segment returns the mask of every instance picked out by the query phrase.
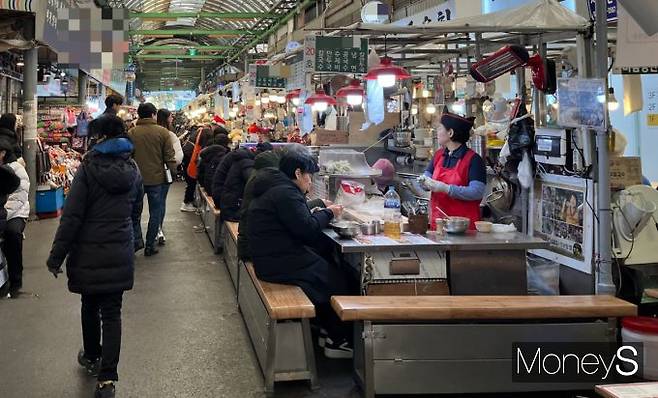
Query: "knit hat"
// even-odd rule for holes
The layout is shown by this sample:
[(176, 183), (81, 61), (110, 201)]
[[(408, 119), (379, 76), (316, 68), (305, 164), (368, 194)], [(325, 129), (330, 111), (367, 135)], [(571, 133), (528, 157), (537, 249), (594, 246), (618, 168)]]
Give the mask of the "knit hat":
[(262, 169), (268, 167), (274, 167), (278, 168), (280, 158), (280, 154), (275, 151), (267, 151), (257, 155), (255, 158), (254, 167), (255, 170)]
[(256, 151), (257, 153), (261, 153), (266, 151), (270, 151), (273, 150), (273, 146), (271, 143), (267, 142), (261, 142), (256, 145)]
[(389, 159), (381, 158), (374, 163), (371, 168), (381, 170), (382, 173), (381, 176), (374, 177), (374, 181), (380, 186), (384, 186), (388, 184), (395, 179), (395, 167)]

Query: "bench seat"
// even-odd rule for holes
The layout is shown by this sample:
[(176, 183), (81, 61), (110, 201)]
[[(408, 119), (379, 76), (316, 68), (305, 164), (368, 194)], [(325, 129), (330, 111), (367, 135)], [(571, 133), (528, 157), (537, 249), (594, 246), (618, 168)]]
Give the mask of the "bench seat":
[[(264, 282), (258, 279), (251, 263), (238, 261), (239, 273), (238, 302), (257, 357), (264, 375), (266, 392), (272, 393), (276, 381), (309, 380), (312, 388), (314, 388), (317, 377), (309, 319), (315, 317), (315, 307), (302, 290), (297, 286)], [(232, 229), (237, 236), (237, 223), (234, 229), (226, 222), (227, 235), (232, 236)]]
[(221, 252), (222, 244), (222, 224), (220, 220), (220, 210), (216, 207), (212, 198), (202, 187), (198, 186), (198, 190), (201, 201), (200, 205), (201, 211), (200, 216), (206, 232), (214, 249), (215, 253), (219, 254)]
[(515, 319), (545, 319), (602, 318), (632, 316), (636, 314), (636, 306), (614, 296), (599, 296), (399, 296), (332, 296), (332, 307), (343, 321), (366, 320), (375, 321), (388, 320), (394, 321), (433, 320)]
[(237, 240), (238, 232), (238, 223), (227, 221), (223, 223), (222, 236), (224, 259), (232, 281), (237, 294), (239, 287), (240, 269), (239, 271), (240, 263), (238, 256)]

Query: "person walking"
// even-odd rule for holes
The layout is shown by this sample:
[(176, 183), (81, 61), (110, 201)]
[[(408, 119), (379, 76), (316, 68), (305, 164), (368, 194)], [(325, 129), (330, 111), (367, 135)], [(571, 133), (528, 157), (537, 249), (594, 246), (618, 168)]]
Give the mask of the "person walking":
[(18, 188), (10, 194), (4, 207), (7, 213), (7, 218), (6, 226), (2, 243), (2, 250), (7, 260), (9, 282), (10, 286), (9, 291), (10, 297), (15, 298), (19, 296), (23, 283), (23, 248), (24, 232), (30, 212), (29, 196), (30, 184), (29, 176), (21, 159), (16, 159), (15, 153), (8, 153), (5, 157), (4, 161), (14, 172), (20, 179), (20, 184)]
[(130, 139), (126, 136), (123, 122), (117, 116), (107, 116), (100, 121), (98, 128), (103, 132), (100, 141), (84, 158), (71, 186), (47, 263), (48, 270), (57, 278), (65, 258), (69, 291), (81, 295), (81, 319), (83, 347), (78, 354), (78, 363), (85, 368), (88, 374), (96, 377), (95, 398), (113, 398), (115, 394), (115, 384), (118, 380), (117, 368), (120, 356), (121, 338), (121, 313), (123, 292), (132, 289), (134, 280), (134, 238), (132, 224), (133, 213), (141, 208), (143, 197), (143, 185), (137, 163), (130, 157), (134, 147)]
[(106, 116), (117, 116), (121, 106), (123, 105), (123, 98), (116, 94), (112, 94), (106, 97), (105, 102), (106, 108), (104, 112), (98, 117), (89, 122), (88, 127), (89, 147), (91, 148), (97, 141), (103, 132), (97, 127), (100, 119)]
[[(20, 184), (20, 178), (13, 172), (12, 168), (6, 165), (4, 160), (7, 154), (13, 152), (13, 141), (7, 137), (0, 134), (0, 238), (2, 238), (6, 227), (7, 213), (5, 209), (5, 203), (7, 202), (8, 196), (18, 188)], [(6, 297), (8, 289), (8, 279), (7, 266), (0, 244), (0, 297)]]
[[(174, 115), (168, 110), (163, 108), (158, 110), (157, 115), (157, 124), (168, 130), (172, 146), (173, 146), (175, 155), (176, 168), (172, 170), (172, 176), (175, 176), (176, 172), (175, 171), (182, 162), (184, 155), (181, 143), (177, 135), (173, 131), (173, 125)], [(166, 211), (166, 203), (170, 185), (168, 182), (167, 184), (163, 185), (162, 194), (162, 208), (160, 222), (160, 226), (156, 238), (158, 245), (165, 245), (166, 241), (166, 238), (163, 232), (163, 228)]]
[[(128, 134), (134, 146), (134, 158), (141, 172), (144, 186), (144, 191), (148, 198), (149, 214), (149, 219), (144, 252), (144, 256), (153, 256), (159, 252), (156, 246), (156, 239), (162, 214), (164, 186), (173, 180), (173, 173), (176, 168), (175, 152), (171, 140), (169, 132), (166, 128), (157, 125), (156, 120), (157, 109), (152, 103), (144, 103), (139, 105), (137, 112), (139, 117), (136, 127), (132, 128)], [(170, 174), (168, 178), (166, 167)]]
[(197, 184), (197, 180), (188, 174), (187, 170), (191, 161), (195, 146), (196, 141), (198, 137), (200, 129), (196, 126), (191, 126), (190, 130), (187, 134), (182, 146), (184, 155), (182, 165), (182, 172), (186, 185), (183, 203), (181, 204), (180, 211), (185, 212), (196, 212), (196, 208), (194, 204), (196, 186)]

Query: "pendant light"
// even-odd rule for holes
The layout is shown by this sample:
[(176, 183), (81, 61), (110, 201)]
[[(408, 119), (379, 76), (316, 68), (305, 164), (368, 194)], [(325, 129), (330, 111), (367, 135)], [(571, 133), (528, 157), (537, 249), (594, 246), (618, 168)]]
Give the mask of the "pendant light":
[(268, 93), (266, 92), (262, 93), (261, 94), (261, 103), (264, 105), (266, 105), (270, 103), (270, 97)]
[(357, 79), (353, 79), (348, 86), (342, 88), (337, 91), (336, 96), (338, 98), (345, 98), (348, 105), (357, 106), (362, 105), (364, 98), (365, 90), (361, 86), (361, 82)]
[(432, 103), (427, 104), (427, 105), (425, 110), (427, 114), (435, 114), (436, 112), (436, 106)]
[(411, 78), (411, 76), (408, 71), (404, 68), (393, 64), (392, 58), (386, 56), (381, 59), (380, 64), (371, 68), (366, 75), (366, 80), (377, 80), (380, 86), (386, 88), (394, 86), (398, 80), (403, 80)]
[(286, 96), (286, 99), (292, 103), (292, 105), (296, 107), (300, 105), (300, 100), (301, 90), (299, 89), (298, 89), (290, 91)]
[(305, 104), (311, 105), (313, 110), (320, 112), (326, 111), (330, 105), (336, 105), (336, 101), (333, 97), (329, 96), (325, 93), (323, 89), (318, 89), (315, 94), (312, 95), (306, 99)]

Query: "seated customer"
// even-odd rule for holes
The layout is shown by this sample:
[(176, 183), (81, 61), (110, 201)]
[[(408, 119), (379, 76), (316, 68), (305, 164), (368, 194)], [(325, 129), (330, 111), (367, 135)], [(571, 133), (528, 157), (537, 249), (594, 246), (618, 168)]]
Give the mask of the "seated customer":
[(256, 274), (260, 279), (268, 282), (288, 284), (299, 286), (316, 306), (317, 321), (328, 331), (329, 336), (325, 344), (325, 355), (332, 358), (342, 358), (351, 357), (352, 353), (348, 340), (351, 335), (348, 324), (341, 323), (329, 305), (331, 296), (349, 294), (347, 277), (335, 266), (329, 263), (308, 246), (318, 245), (322, 237), (322, 232), (333, 218), (342, 215), (342, 206), (332, 205), (325, 209), (319, 209), (311, 213), (308, 208), (305, 196), (311, 188), (311, 176), (320, 170), (311, 155), (294, 151), (287, 151), (281, 158), (278, 169), (272, 168), (262, 169), (254, 179), (253, 199), (248, 210), (249, 222), (246, 233)]
[(220, 219), (223, 221), (239, 221), (239, 212), (245, 185), (253, 169), (255, 154), (247, 149), (241, 148), (227, 154), (222, 160), (215, 173), (212, 186), (212, 195), (215, 206), (220, 209)]
[[(230, 151), (228, 147), (230, 142), (228, 136), (224, 133), (219, 132), (213, 139), (212, 145), (210, 145), (202, 150), (199, 156), (198, 181), (205, 190), (208, 195), (212, 195), (212, 181), (216, 170), (226, 154)], [(220, 130), (226, 131), (219, 126), (215, 131)]]
[[(300, 151), (310, 155), (310, 150), (306, 146), (299, 144), (290, 144), (283, 149), (264, 152), (256, 156), (253, 171), (248, 180), (245, 186), (240, 211), (240, 218), (238, 232), (237, 250), (239, 258), (244, 261), (250, 261), (251, 259), (246, 232), (248, 227), (248, 209), (253, 197), (255, 186), (254, 182), (257, 176), (262, 174), (261, 170), (268, 168), (274, 168), (278, 169), (281, 156), (287, 151)], [(315, 199), (307, 202), (308, 209), (313, 209), (317, 207), (324, 208), (331, 202), (326, 203), (320, 199)]]

